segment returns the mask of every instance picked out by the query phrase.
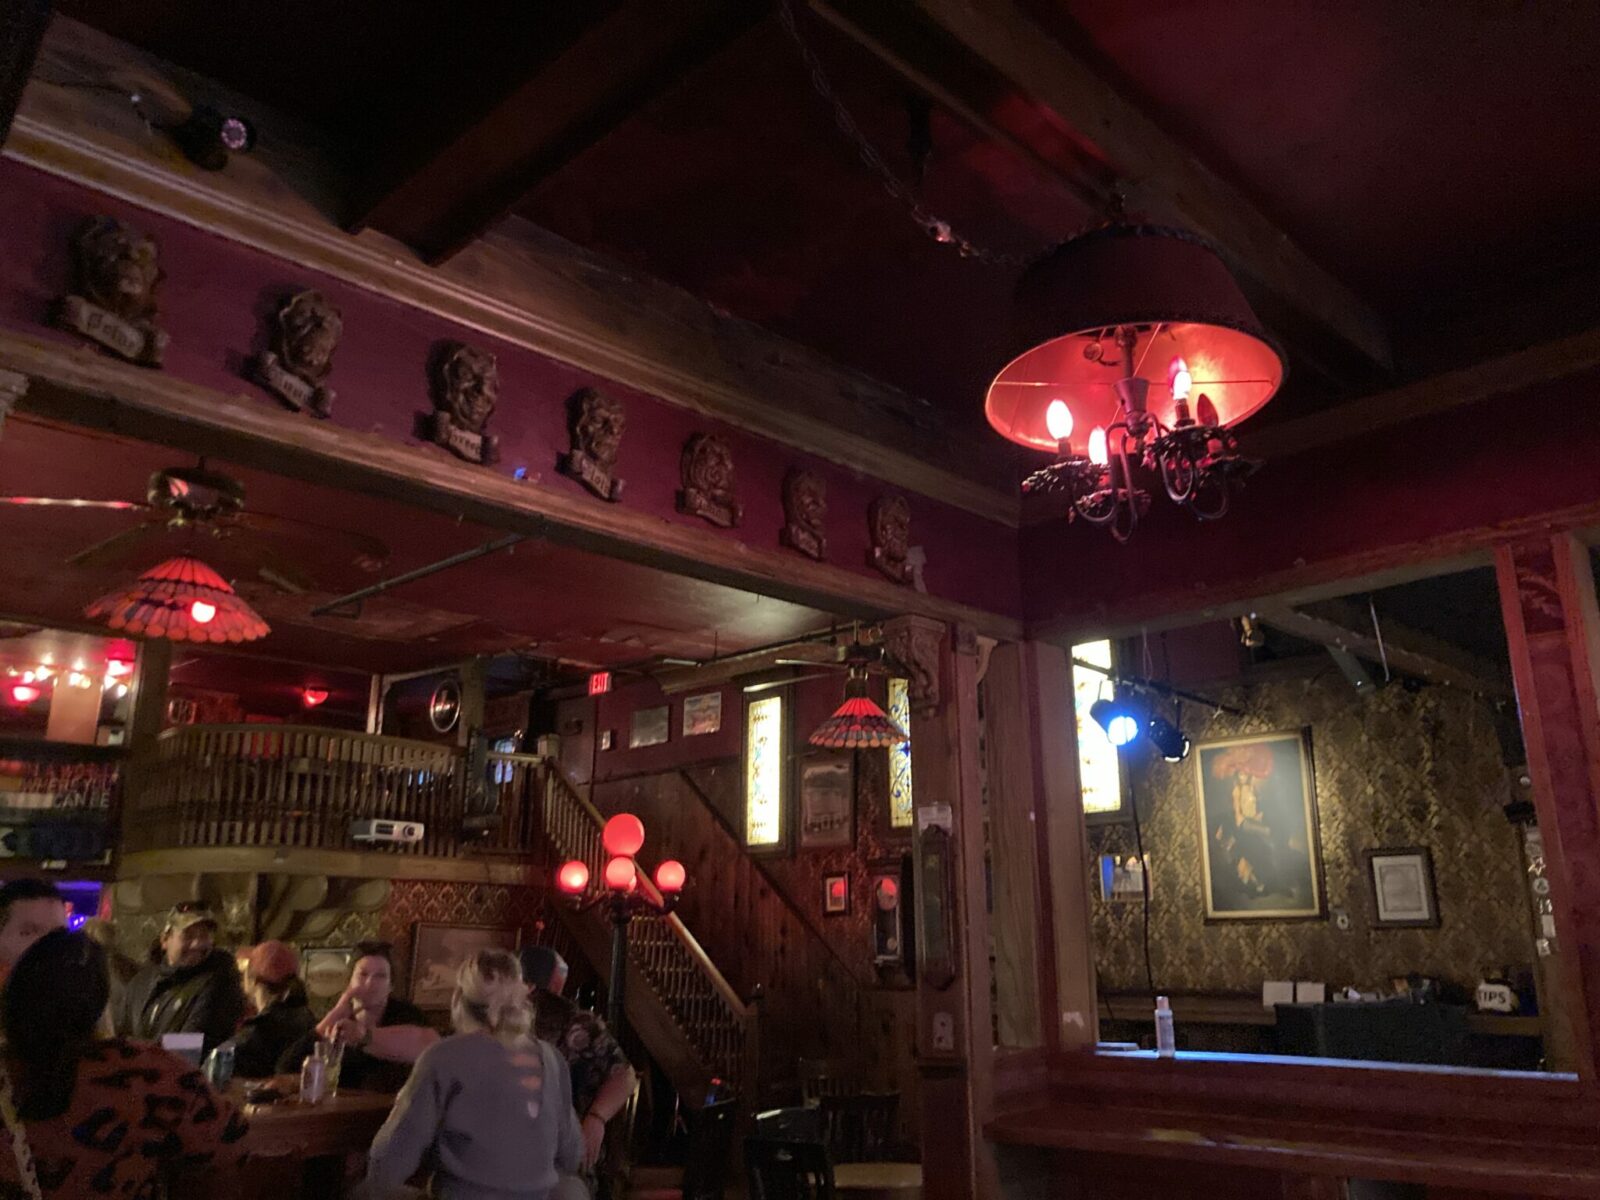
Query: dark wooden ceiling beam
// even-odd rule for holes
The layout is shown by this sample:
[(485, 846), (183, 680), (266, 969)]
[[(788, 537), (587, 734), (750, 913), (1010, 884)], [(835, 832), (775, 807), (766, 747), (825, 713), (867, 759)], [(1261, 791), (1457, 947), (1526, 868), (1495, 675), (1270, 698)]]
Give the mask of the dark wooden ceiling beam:
[(758, 0), (625, 0), (580, 34), (562, 53), (473, 119), (423, 161), (374, 186), (369, 180), (359, 211), (346, 223), (351, 232), (371, 227), (407, 243), (432, 265), (449, 258), (500, 218), (541, 181), (762, 17), (768, 6)]
[(1512, 689), (1504, 670), (1448, 642), (1388, 620), (1380, 620), (1381, 641), (1366, 610), (1345, 600), (1322, 601), (1312, 610), (1276, 605), (1258, 607), (1254, 614), (1266, 624), (1310, 642), (1350, 652), (1372, 662), (1387, 661), (1393, 669), (1438, 684), (1444, 684), (1489, 697), (1512, 698)]
[[(929, 0), (892, 4), (877, 0), (810, 0), (812, 9), (868, 48), (911, 83), (989, 136), (1022, 150), (1082, 196), (1104, 194), (1112, 177), (1126, 190), (1129, 207), (1186, 225), (1216, 241), (1247, 284), (1271, 297), (1289, 315), (1326, 333), (1370, 364), (1388, 369), (1393, 358), (1385, 324), (1354, 293), (1306, 255), (1235, 187), (1219, 177), (1076, 55), (1027, 18), (1011, 0)], [(1035, 102), (1032, 106), (1002, 105), (996, 77)]]

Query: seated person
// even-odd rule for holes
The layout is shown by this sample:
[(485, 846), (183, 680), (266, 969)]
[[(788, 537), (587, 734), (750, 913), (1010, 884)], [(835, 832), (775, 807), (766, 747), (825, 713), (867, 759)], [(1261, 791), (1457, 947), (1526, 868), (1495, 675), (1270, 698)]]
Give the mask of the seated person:
[(9, 881), (0, 887), (0, 982), (6, 977), (25, 951), (48, 932), (66, 927), (66, 915), (64, 899), (54, 884), (42, 879), (25, 877)]
[(240, 1157), (247, 1126), (231, 1104), (212, 1089), (200, 1071), (158, 1047), (98, 1037), (95, 1030), (109, 1000), (108, 968), (104, 952), (84, 935), (60, 930), (44, 935), (14, 966), (0, 1006), (6, 1044), (3, 1072), (11, 1103), (0, 1106), (9, 1145), (0, 1155), (0, 1196), (152, 1196), (160, 1194), (160, 1177), (181, 1165), (220, 1164)]
[(426, 1049), (371, 1146), (365, 1195), (376, 1197), (392, 1196), (427, 1161), (436, 1169), (430, 1194), (455, 1200), (545, 1200), (557, 1182), (557, 1170), (575, 1171), (584, 1149), (571, 1099), (568, 1071), (554, 1048), (533, 1038), (531, 1006), (516, 957), (501, 949), (483, 949), (468, 957), (459, 970), (451, 1007), (455, 1034)]
[(124, 988), (122, 1010), (115, 1021), (118, 1032), (137, 1040), (157, 1042), (168, 1033), (202, 1033), (204, 1054), (234, 1035), (245, 1013), (246, 1003), (234, 955), (214, 946), (217, 918), (202, 902), (189, 901), (175, 906), (169, 913), (152, 960)]
[[(635, 1074), (621, 1048), (597, 1014), (583, 1010), (561, 994), (568, 976), (568, 964), (554, 949), (544, 946), (527, 946), (521, 952), (523, 975), (532, 988), (536, 1036), (554, 1045), (569, 1065), (574, 1106), (580, 1115), (585, 1147), (583, 1167), (590, 1170), (600, 1158), (607, 1124), (625, 1108), (635, 1085)], [(564, 1176), (557, 1194), (564, 1200), (580, 1197), (584, 1194)]]
[(392, 995), (393, 971), (390, 945), (379, 942), (359, 942), (350, 980), (345, 992), (316, 1027), (292, 1044), (278, 1060), (277, 1071), (297, 1074), (319, 1039), (345, 1044), (339, 1082), (340, 1088), (396, 1093), (404, 1085), (416, 1060), (427, 1047), (439, 1041), (439, 1034), (427, 1026), (422, 1011), (408, 1001)]
[(299, 956), (288, 943), (274, 940), (261, 943), (251, 951), (244, 973), (245, 991), (257, 1013), (246, 1019), (235, 1039), (235, 1075), (245, 1078), (260, 1078), (272, 1075), (285, 1051), (315, 1027), (316, 1019), (309, 1008), (305, 988), (299, 977)]

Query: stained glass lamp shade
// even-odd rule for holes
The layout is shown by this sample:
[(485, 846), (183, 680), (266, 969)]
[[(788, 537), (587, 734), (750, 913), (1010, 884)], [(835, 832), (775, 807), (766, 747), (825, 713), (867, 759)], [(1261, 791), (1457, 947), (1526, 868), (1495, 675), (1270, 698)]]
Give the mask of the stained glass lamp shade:
[(267, 624), (216, 571), (196, 558), (184, 556), (169, 559), (143, 573), (132, 585), (99, 598), (85, 609), (86, 616), (133, 635), (194, 642), (235, 643), (257, 640), (271, 631)]
[(809, 737), (810, 744), (827, 748), (858, 749), (888, 748), (907, 741), (909, 735), (884, 712), (867, 694), (865, 673), (853, 668), (846, 684), (845, 702)]

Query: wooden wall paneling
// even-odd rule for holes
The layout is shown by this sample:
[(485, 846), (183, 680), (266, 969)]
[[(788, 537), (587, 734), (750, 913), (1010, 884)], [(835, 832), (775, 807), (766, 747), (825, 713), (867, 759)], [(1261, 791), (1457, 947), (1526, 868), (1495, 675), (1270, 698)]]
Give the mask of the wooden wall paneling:
[(1077, 743), (1069, 652), (1060, 646), (1034, 641), (1027, 646), (1035, 754), (1042, 844), (1053, 938), (1054, 1036), (1062, 1049), (1092, 1048), (1099, 1038), (1086, 828), (1078, 778)]
[(1577, 1071), (1592, 1088), (1600, 1083), (1600, 855), (1600, 708), (1595, 697), (1600, 661), (1600, 625), (1589, 551), (1568, 533), (1499, 546), (1495, 561), (1540, 830), (1543, 835), (1555, 917), (1564, 1007), (1571, 1015)]
[(1038, 929), (1040, 918), (1035, 818), (1037, 799), (1032, 707), (1025, 676), (1025, 647), (1009, 642), (993, 649), (984, 679), (984, 748), (987, 770), (989, 849), (993, 891), (992, 928), (999, 1046), (1008, 1047), (1038, 1046), (1042, 1040)]

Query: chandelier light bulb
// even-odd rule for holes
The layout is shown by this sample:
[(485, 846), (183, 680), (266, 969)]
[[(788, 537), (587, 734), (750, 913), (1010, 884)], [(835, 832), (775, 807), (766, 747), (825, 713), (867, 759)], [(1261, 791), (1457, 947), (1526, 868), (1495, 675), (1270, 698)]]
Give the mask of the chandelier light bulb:
[(216, 617), (216, 606), (203, 600), (194, 600), (191, 605), (189, 612), (192, 620), (198, 624), (207, 624)]
[(1169, 378), (1172, 396), (1175, 402), (1187, 400), (1192, 386), (1192, 376), (1184, 359), (1180, 357), (1175, 357), (1169, 367)]
[(1059, 443), (1067, 441), (1071, 436), (1074, 426), (1074, 420), (1070, 409), (1066, 402), (1058, 398), (1051, 401), (1046, 410), (1046, 423), (1049, 434)]
[(1109, 456), (1106, 430), (1100, 426), (1096, 426), (1090, 433), (1088, 443), (1088, 454), (1091, 462), (1099, 466), (1109, 466)]

